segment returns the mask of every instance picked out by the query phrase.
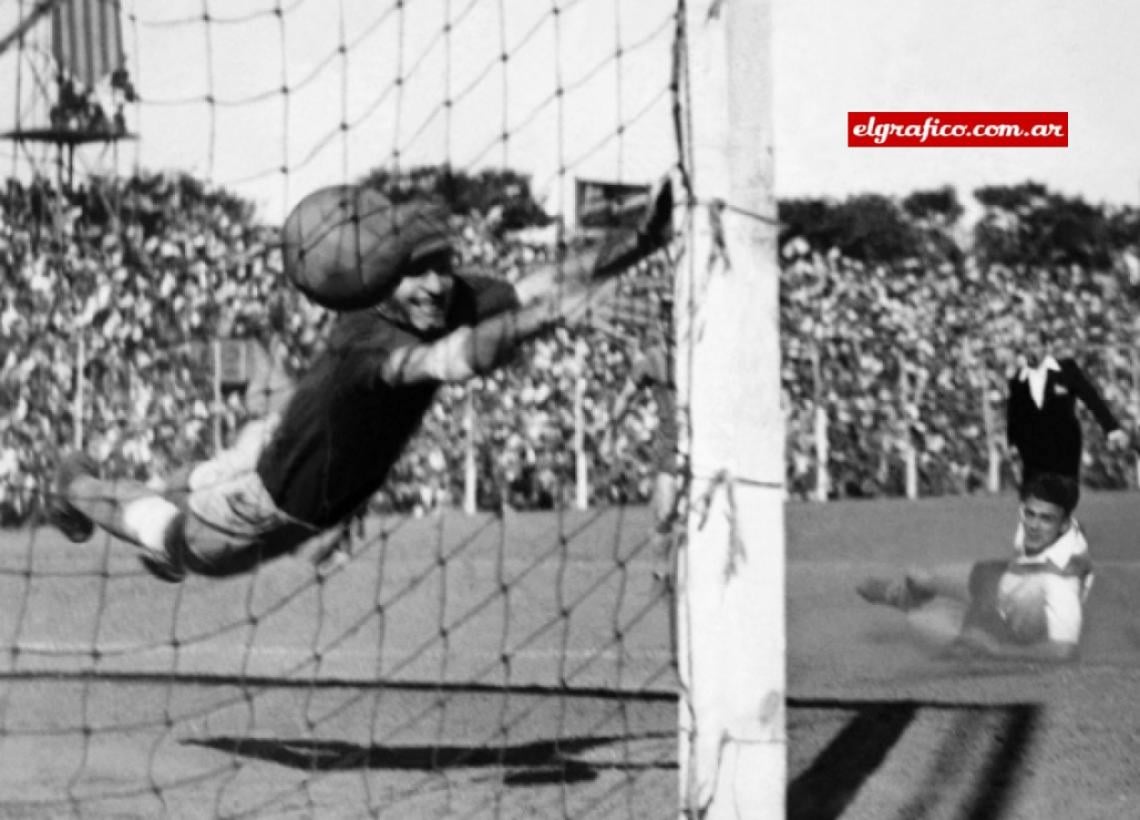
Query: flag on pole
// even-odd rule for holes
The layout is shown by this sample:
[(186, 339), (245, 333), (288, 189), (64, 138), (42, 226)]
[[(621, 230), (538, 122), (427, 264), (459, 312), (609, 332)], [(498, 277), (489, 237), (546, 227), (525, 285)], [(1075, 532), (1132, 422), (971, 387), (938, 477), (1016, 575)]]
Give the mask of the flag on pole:
[(68, 73), (89, 89), (106, 76), (123, 65), (123, 47), (120, 14), (120, 0), (63, 0), (55, 5), (52, 14), (52, 41), (53, 55), (61, 71)]

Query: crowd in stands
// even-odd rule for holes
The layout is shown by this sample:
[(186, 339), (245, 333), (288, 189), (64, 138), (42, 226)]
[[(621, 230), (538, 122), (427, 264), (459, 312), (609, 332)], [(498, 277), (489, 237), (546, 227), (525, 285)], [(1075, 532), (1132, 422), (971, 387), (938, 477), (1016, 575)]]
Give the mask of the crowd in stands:
[[(1006, 383), (1017, 372), (1019, 344), (1029, 326), (1044, 328), (1059, 355), (1074, 355), (1122, 420), (1135, 419), (1140, 413), (1134, 340), (1138, 329), (1135, 306), (1125, 295), (1131, 284), (1126, 269), (1088, 270), (1078, 266), (1018, 268), (995, 264), (982, 267), (971, 257), (930, 270), (914, 264), (900, 266), (868, 265), (791, 242), (783, 249), (781, 313), (784, 353), (783, 384), (788, 433), (788, 483), (791, 496), (811, 497), (817, 480), (815, 407), (824, 406), (828, 421), (828, 469), (833, 495), (847, 497), (900, 496), (904, 491), (904, 463), (909, 449), (918, 463), (919, 495), (977, 492), (986, 485), (991, 440), (996, 444), (1005, 487), (1017, 481), (1004, 436)], [(1087, 418), (1082, 479), (1093, 488), (1127, 487), (1136, 469), (1131, 456), (1109, 453), (1099, 429)]]
[(139, 100), (128, 71), (120, 67), (112, 72), (109, 85), (110, 97), (102, 99), (93, 91), (65, 75), (59, 81), (57, 99), (48, 112), (52, 129), (58, 133), (68, 132), (101, 138), (126, 136), (127, 132), (124, 105)]
[[(61, 450), (80, 438), (108, 475), (148, 480), (214, 452), (251, 412), (239, 393), (215, 394), (211, 345), (217, 337), (282, 335), (289, 372), (299, 372), (318, 349), (331, 317), (282, 285), (273, 229), (259, 225), (249, 204), (184, 175), (143, 174), (124, 179), (92, 179), (64, 193), (45, 181), (9, 182), (0, 194), (0, 524), (20, 523), (33, 514)], [(990, 437), (1001, 442), (1005, 378), (1015, 363), (1016, 340), (1026, 321), (1046, 324), (1061, 347), (1071, 349), (1103, 388), (1118, 415), (1134, 417), (1131, 342), (1135, 331), (1125, 269), (985, 267), (967, 255), (961, 263), (868, 265), (794, 239), (781, 252), (788, 491), (793, 498), (810, 495), (816, 479), (815, 408), (827, 410), (832, 495), (839, 497), (901, 494), (905, 450), (915, 452), (922, 495), (979, 491), (984, 486)], [(444, 388), (417, 439), (375, 502), (380, 508), (421, 513), (462, 502), (469, 463), (474, 468), (479, 508), (543, 509), (573, 502), (575, 428), (581, 422), (592, 504), (644, 502), (651, 492), (650, 453), (657, 425), (656, 410), (648, 394), (615, 426), (610, 409), (647, 327), (615, 320), (582, 331), (561, 330), (529, 344), (514, 364), (486, 378)], [(547, 251), (509, 243), (494, 229), (493, 214), (471, 214), (459, 225), (466, 263), (513, 279)], [(1093, 486), (1120, 487), (1131, 481), (1128, 458), (1107, 454), (1099, 435), (1089, 434), (1084, 479)], [(666, 265), (655, 259), (630, 280), (666, 282)], [(633, 303), (659, 298), (663, 288), (634, 290), (621, 298)], [(981, 406), (988, 401), (992, 411), (988, 426)]]
[[(60, 451), (80, 437), (107, 475), (149, 480), (208, 455), (231, 436), (250, 413), (238, 393), (214, 394), (212, 342), (219, 337), (284, 335), (289, 359), (284, 370), (298, 374), (317, 350), (331, 316), (283, 286), (272, 230), (256, 225), (247, 204), (185, 176), (155, 174), (114, 181), (95, 179), (64, 194), (43, 179), (28, 185), (10, 181), (0, 198), (0, 520), (9, 523), (27, 519), (48, 483)], [(567, 503), (572, 492), (575, 389), (581, 379), (587, 445), (597, 466), (593, 483), (594, 500), (638, 501), (648, 496), (649, 475), (645, 457), (655, 424), (651, 406), (642, 406), (625, 420), (623, 437), (604, 459), (596, 450), (606, 431), (605, 413), (629, 365), (630, 340), (599, 332), (560, 332), (530, 344), (515, 364), (486, 379), (444, 389), (417, 442), (397, 468), (377, 504), (388, 509), (422, 511), (461, 501), (466, 455), (465, 414), (469, 401), (476, 414), (474, 458), (481, 507), (547, 508)], [(466, 264), (513, 279), (545, 251), (496, 241), (485, 219), (467, 219), (460, 227)]]

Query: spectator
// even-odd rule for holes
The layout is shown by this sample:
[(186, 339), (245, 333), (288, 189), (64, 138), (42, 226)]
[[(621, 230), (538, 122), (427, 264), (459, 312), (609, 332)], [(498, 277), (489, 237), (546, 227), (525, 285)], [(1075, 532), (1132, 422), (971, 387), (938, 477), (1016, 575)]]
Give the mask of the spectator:
[[(215, 420), (220, 419), (223, 443), (252, 412), (246, 397), (236, 394), (215, 406), (208, 345), (221, 334), (259, 338), (275, 320), (282, 328), (284, 370), (296, 374), (316, 355), (330, 316), (280, 287), (274, 231), (258, 224), (250, 204), (186, 176), (144, 173), (124, 179), (94, 180), (62, 193), (49, 180), (11, 181), (0, 190), (0, 422), (6, 423), (3, 447), (15, 453), (17, 474), (7, 482), (32, 499), (53, 469), (50, 442), (63, 446), (74, 440), (78, 420), (72, 414), (80, 374), (86, 384), (83, 433), (92, 443), (120, 435), (104, 467), (147, 480), (173, 464), (207, 457), (215, 448)], [(902, 453), (914, 447), (921, 495), (974, 491), (985, 484), (988, 448), (980, 400), (1002, 401), (1029, 315), (1035, 315), (1060, 360), (1080, 349), (1082, 368), (1110, 408), (1130, 408), (1134, 311), (1128, 270), (1068, 265), (982, 265), (970, 254), (956, 267), (933, 257), (870, 265), (793, 238), (781, 251), (782, 372), (789, 496), (808, 497), (815, 487), (814, 409), (822, 403), (827, 412), (833, 496), (900, 495), (905, 489)], [(648, 322), (632, 314), (653, 303), (639, 283), (660, 281), (668, 272), (654, 259), (627, 282), (620, 311), (630, 316), (600, 317), (593, 330), (560, 334), (527, 345), (516, 364), (485, 379), (446, 390), (376, 506), (389, 510), (427, 509), (462, 497), (463, 407), (470, 395), (481, 422), (475, 433), (480, 508), (563, 502), (573, 483), (573, 398), (579, 342), (585, 345), (585, 450), (591, 465), (591, 504), (641, 503), (653, 492), (652, 450), (661, 415), (653, 401), (636, 401), (620, 421), (612, 416), (613, 402), (631, 365), (629, 339), (643, 338)], [(515, 280), (537, 254), (493, 230), (493, 220), (477, 214), (458, 219), (465, 259)], [(1099, 436), (1084, 432), (1080, 476), (1091, 487), (1122, 487), (1134, 481), (1134, 465)], [(905, 403), (899, 393), (900, 379), (924, 375), (926, 389)], [(80, 340), (86, 357), (82, 375), (75, 366)], [(426, 501), (415, 490), (422, 485), (437, 488)], [(32, 514), (31, 501), (19, 505), (21, 520)], [(1005, 436), (1000, 413), (991, 433)], [(604, 433), (613, 439), (612, 450), (602, 450)]]

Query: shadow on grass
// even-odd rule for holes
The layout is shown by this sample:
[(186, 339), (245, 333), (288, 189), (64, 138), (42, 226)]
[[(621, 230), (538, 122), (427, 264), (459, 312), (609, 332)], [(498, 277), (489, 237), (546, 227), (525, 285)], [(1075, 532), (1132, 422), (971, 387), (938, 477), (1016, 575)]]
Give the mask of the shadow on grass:
[[(910, 701), (886, 702), (794, 702), (790, 706), (841, 709), (855, 714), (806, 770), (790, 783), (787, 792), (787, 817), (791, 820), (833, 820), (841, 817), (917, 716), (921, 710), (950, 710), (956, 714), (958, 732), (947, 733), (933, 761), (917, 761), (918, 765), (930, 764), (928, 778), (917, 783), (908, 802), (894, 817), (922, 817), (934, 812), (941, 797), (938, 781), (950, 778), (950, 773), (965, 769), (971, 773), (972, 787), (959, 798), (962, 817), (1003, 817), (1025, 768), (1029, 751), (1040, 720), (1040, 708), (1032, 704), (993, 705), (926, 703)], [(977, 747), (963, 741), (970, 735), (981, 735), (985, 752), (979, 757)]]
[[(367, 768), (412, 771), (432, 771), (461, 768), (499, 768), (508, 770), (503, 782), (512, 785), (587, 782), (595, 779), (604, 770), (676, 769), (672, 754), (665, 759), (623, 759), (622, 744), (636, 741), (673, 739), (673, 734), (654, 733), (637, 736), (592, 736), (551, 740), (539, 740), (502, 746), (470, 745), (361, 745), (345, 741), (301, 739), (276, 739), (224, 736), (184, 740), (183, 743), (308, 771), (337, 771)], [(615, 746), (614, 753), (585, 760), (579, 756), (608, 746)]]

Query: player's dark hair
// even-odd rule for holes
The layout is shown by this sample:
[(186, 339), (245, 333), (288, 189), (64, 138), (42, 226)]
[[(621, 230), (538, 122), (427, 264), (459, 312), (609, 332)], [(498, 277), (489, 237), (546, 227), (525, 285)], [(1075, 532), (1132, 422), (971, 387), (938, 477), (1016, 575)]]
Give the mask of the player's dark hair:
[(1023, 502), (1033, 498), (1053, 504), (1062, 508), (1066, 516), (1070, 515), (1077, 507), (1080, 495), (1079, 484), (1075, 479), (1054, 473), (1040, 473), (1029, 478), (1021, 487), (1020, 498)]

